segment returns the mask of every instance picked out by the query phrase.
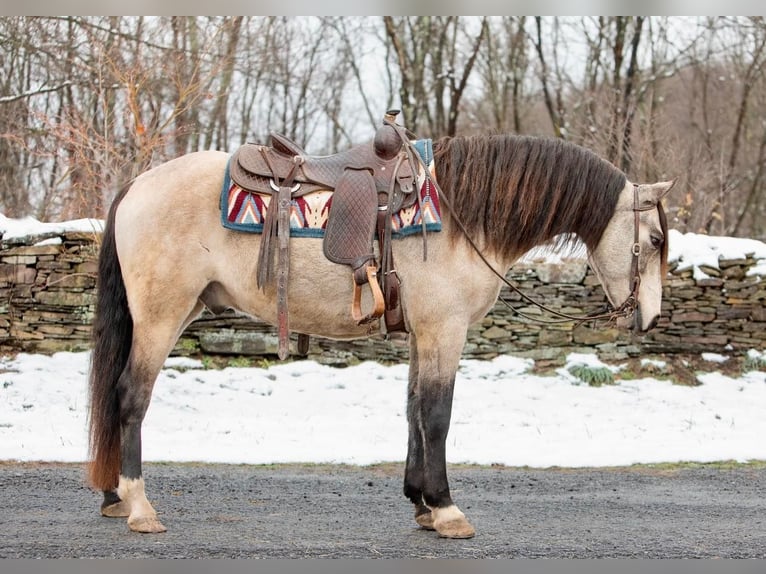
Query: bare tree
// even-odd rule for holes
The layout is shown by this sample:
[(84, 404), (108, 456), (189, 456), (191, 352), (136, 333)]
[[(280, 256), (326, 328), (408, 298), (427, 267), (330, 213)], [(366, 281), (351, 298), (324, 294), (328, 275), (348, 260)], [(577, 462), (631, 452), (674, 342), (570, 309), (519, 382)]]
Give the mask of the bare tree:
[[(371, 96), (382, 91), (380, 85), (367, 86), (363, 73), (364, 61), (371, 59), (370, 49), (364, 49), (364, 39), (371, 36), (371, 30), (367, 29), (364, 20), (352, 19), (344, 17), (327, 17), (327, 25), (336, 31), (342, 50), (343, 58), (347, 63), (350, 75), (353, 79), (356, 89), (356, 93), (361, 101), (366, 118), (373, 129), (379, 125), (381, 114), (387, 109), (375, 109)], [(336, 130), (345, 132), (340, 123), (340, 115), (335, 115), (332, 121)]]
[(700, 39), (688, 56), (687, 65), (679, 70), (675, 77), (665, 81), (674, 98), (664, 105), (670, 108), (669, 118), (684, 118), (684, 124), (675, 123), (676, 128), (689, 136), (683, 139), (685, 153), (680, 161), (690, 188), (676, 209), (676, 223), (680, 228), (698, 232), (722, 234), (753, 234), (757, 237), (764, 237), (764, 214), (759, 199), (763, 194), (763, 141), (766, 128), (762, 119), (766, 113), (764, 65), (766, 58), (763, 23), (759, 18), (707, 18), (700, 22)]
[[(30, 84), (44, 81), (45, 90), (37, 90), (36, 95), (18, 100), (6, 94), (6, 102), (0, 101), (0, 113), (5, 113), (15, 101), (23, 102), (27, 111), (26, 123), (14, 134), (16, 142), (47, 177), (34, 180), (36, 190), (27, 196), (38, 217), (78, 217), (103, 213), (105, 204), (122, 185), (154, 163), (173, 156), (175, 146), (171, 144), (183, 113), (201, 99), (200, 83), (193, 73), (188, 84), (178, 74), (176, 51), (165, 43), (167, 29), (163, 20), (144, 18), (45, 17), (18, 20), (18, 37), (37, 38), (37, 44), (25, 46), (25, 63)], [(19, 85), (14, 88), (19, 95), (29, 91), (29, 86)], [(18, 186), (18, 175), (10, 186)]]
[[(540, 78), (542, 90), (542, 94), (555, 137), (562, 138), (566, 132), (562, 131), (563, 121), (561, 117), (562, 107), (555, 104), (551, 86), (549, 66), (546, 58), (543, 37), (543, 19), (539, 16), (535, 16), (535, 31), (533, 37), (533, 44), (536, 51), (540, 66)], [(554, 27), (557, 27), (557, 18), (553, 18)]]
[(495, 131), (520, 133), (524, 131), (523, 119), (528, 104), (525, 100), (527, 75), (529, 64), (525, 26), (527, 17), (505, 16), (498, 19), (490, 19), (486, 41), (479, 55), (477, 66), (478, 74), (484, 87), (484, 97), (477, 100), (473, 121), (480, 125), (489, 126)]
[(681, 190), (667, 200), (673, 224), (681, 230), (766, 237), (766, 73), (766, 29), (762, 17), (383, 17), (50, 17), (0, 17), (0, 212), (13, 217), (30, 214), (47, 219), (100, 215), (113, 194), (135, 175), (160, 162), (199, 149), (230, 149), (246, 141), (265, 141), (270, 130), (282, 131), (315, 153), (331, 153), (368, 138), (388, 107), (402, 107), (404, 124), (419, 135), (434, 137), (491, 130), (555, 135), (583, 144), (611, 160), (636, 181), (681, 176)]
[(223, 63), (218, 81), (218, 88), (214, 100), (214, 105), (209, 118), (203, 145), (203, 149), (227, 149), (229, 145), (228, 125), (227, 118), (229, 93), (231, 89), (234, 70), (244, 16), (236, 16), (234, 17), (226, 17), (222, 26), (222, 33), (224, 37), (225, 49), (223, 55)]
[[(754, 88), (763, 87), (763, 76), (766, 63), (766, 28), (761, 17), (754, 17), (743, 23), (735, 23), (736, 29), (741, 31), (742, 47), (733, 54), (732, 68), (737, 70), (740, 81), (739, 96), (736, 100), (736, 118), (728, 152), (728, 157), (722, 167), (721, 180), (718, 197), (709, 213), (704, 229), (709, 233), (716, 227), (724, 234), (730, 231), (736, 230), (744, 216), (744, 210), (733, 217), (734, 224), (727, 223), (727, 201), (729, 197), (742, 195), (734, 192), (749, 178), (754, 181), (761, 181), (763, 150), (759, 149), (758, 154), (760, 161), (756, 161), (755, 174), (751, 174), (742, 164), (742, 140), (749, 123), (748, 118), (751, 114), (751, 101)], [(760, 185), (750, 185), (750, 190), (744, 203), (745, 209), (748, 204), (752, 205)], [(766, 137), (765, 125), (759, 130)]]
[(30, 208), (27, 191), (22, 184), (28, 156), (22, 142), (26, 131), (27, 100), (53, 90), (60, 90), (61, 86), (31, 86), (25, 79), (28, 75), (24, 69), (29, 65), (25, 62), (27, 49), (22, 35), (23, 23), (22, 18), (2, 18), (0, 22), (0, 39), (4, 51), (0, 59), (0, 126), (0, 175), (0, 204), (8, 216), (15, 217), (26, 214)]
[(461, 100), (464, 96), (480, 49), (488, 33), (488, 20), (485, 16), (478, 21), (478, 31), (470, 32), (464, 20), (456, 16), (432, 17), (395, 17), (385, 16), (383, 20), (387, 39), (392, 47), (400, 82), (399, 93), (402, 109), (407, 126), (417, 133), (425, 125), (430, 136), (455, 135), (457, 131)]

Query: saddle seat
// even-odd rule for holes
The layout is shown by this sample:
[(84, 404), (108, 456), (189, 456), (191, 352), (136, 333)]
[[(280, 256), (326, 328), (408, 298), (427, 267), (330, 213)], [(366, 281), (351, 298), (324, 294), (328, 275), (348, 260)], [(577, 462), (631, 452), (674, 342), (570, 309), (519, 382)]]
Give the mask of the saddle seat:
[[(395, 195), (392, 207), (393, 211), (411, 206), (417, 197), (413, 192), (416, 172), (408, 162), (402, 162), (397, 169), (398, 153), (391, 158), (380, 157), (373, 140), (332, 155), (320, 156), (306, 154), (299, 146), (280, 134), (270, 133), (271, 146), (256, 144), (244, 144), (234, 153), (230, 166), (230, 176), (237, 185), (253, 193), (270, 194), (276, 192), (277, 181), (283, 181), (298, 163), (291, 188), (291, 196), (296, 197), (323, 190), (335, 191), (339, 180), (346, 170), (366, 170), (373, 176), (376, 192), (384, 194), (393, 191)], [(392, 178), (396, 183), (392, 190)]]
[[(398, 298), (398, 278), (395, 273), (390, 243), (391, 233), (391, 214), (410, 206), (419, 198), (419, 193), (414, 193), (418, 166), (403, 138), (404, 130), (393, 122), (398, 111), (391, 110), (387, 113), (373, 140), (333, 155), (321, 156), (308, 155), (302, 148), (283, 135), (270, 133), (270, 145), (244, 144), (233, 153), (229, 166), (229, 173), (233, 182), (248, 192), (271, 196), (270, 206), (275, 207), (267, 210), (258, 262), (257, 283), (260, 289), (274, 282), (273, 264), (276, 237), (279, 241), (279, 267), (277, 275), (277, 294), (279, 341), (279, 357), (285, 359), (288, 353), (287, 298), (287, 278), (289, 262), (289, 219), (291, 199), (317, 191), (333, 191), (323, 242), (324, 255), (332, 262), (349, 266), (353, 269), (354, 289), (351, 316), (359, 324), (366, 324), (386, 314), (387, 332), (406, 331)], [(373, 293), (373, 310), (365, 315), (361, 310), (361, 285), (369, 284)], [(380, 270), (374, 251), (373, 244), (376, 234), (381, 258)]]

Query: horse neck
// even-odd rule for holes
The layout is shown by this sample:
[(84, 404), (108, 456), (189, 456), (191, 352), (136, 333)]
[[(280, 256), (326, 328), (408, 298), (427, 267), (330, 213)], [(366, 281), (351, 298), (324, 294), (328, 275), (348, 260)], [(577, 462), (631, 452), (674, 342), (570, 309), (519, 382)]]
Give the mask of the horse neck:
[(512, 266), (524, 252), (509, 257), (491, 245), (484, 233), (467, 233), (460, 229), (460, 225), (450, 213), (443, 213), (442, 230), (439, 235), (446, 240), (447, 247), (450, 251), (450, 257), (463, 259), (472, 263), (480, 263), (479, 269), (484, 268), (490, 272), (489, 267), (504, 275), (509, 271)]
[[(549, 249), (563, 249), (580, 244), (579, 235), (576, 229), (561, 231), (552, 230), (544, 233), (525, 234), (523, 228), (516, 233), (508, 235), (508, 245), (499, 246), (488, 240), (485, 234), (481, 232), (475, 232), (469, 239), (464, 240), (467, 245), (473, 243), (480, 252), (495, 263), (498, 270), (502, 269), (506, 271), (529, 251)], [(451, 217), (445, 218), (444, 229), (449, 233), (457, 225)], [(464, 235), (461, 231), (457, 231), (458, 236)]]

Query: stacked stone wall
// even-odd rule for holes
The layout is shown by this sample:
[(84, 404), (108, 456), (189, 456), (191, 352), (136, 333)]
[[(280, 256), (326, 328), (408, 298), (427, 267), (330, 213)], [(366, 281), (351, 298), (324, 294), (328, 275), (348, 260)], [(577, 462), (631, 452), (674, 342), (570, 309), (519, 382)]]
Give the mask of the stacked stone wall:
[(25, 243), (18, 241), (4, 241), (0, 250), (0, 352), (33, 352), (48, 353), (64, 350), (82, 350), (87, 348), (93, 314), (97, 268), (96, 260), (100, 236), (90, 233), (72, 232), (50, 237), (27, 237)]
[[(604, 359), (620, 359), (648, 354), (661, 355), (708, 352), (737, 353), (766, 347), (766, 282), (762, 276), (748, 272), (758, 263), (750, 254), (737, 260), (719, 260), (719, 268), (703, 267), (704, 277), (696, 280), (692, 270), (670, 270), (664, 289), (662, 317), (657, 329), (640, 339), (603, 323), (575, 325), (571, 323), (545, 325), (520, 317), (510, 307), (517, 308), (528, 317), (551, 319), (521, 298), (504, 287), (500, 297), (509, 303), (498, 302), (488, 316), (470, 329), (463, 358), (489, 359), (505, 352), (555, 364), (572, 351), (595, 352)], [(95, 294), (99, 233), (72, 232), (5, 241), (0, 250), (0, 353), (76, 351), (88, 349)], [(516, 265), (508, 277), (523, 291), (552, 308), (571, 314), (587, 314), (601, 309), (605, 301), (603, 291), (583, 260), (571, 260), (558, 264), (540, 262)], [(229, 313), (217, 317), (206, 313), (186, 330), (173, 353), (177, 355), (238, 355), (271, 357), (276, 354), (276, 336), (272, 326)], [(359, 360), (394, 362), (407, 360), (407, 345), (377, 338), (348, 342), (339, 342), (313, 337), (309, 356), (323, 362), (341, 364)]]

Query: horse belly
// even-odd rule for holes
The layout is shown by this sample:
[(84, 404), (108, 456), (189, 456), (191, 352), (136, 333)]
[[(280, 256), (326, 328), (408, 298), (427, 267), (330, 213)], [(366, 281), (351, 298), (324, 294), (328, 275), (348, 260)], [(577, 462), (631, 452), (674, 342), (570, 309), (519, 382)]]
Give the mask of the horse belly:
[[(288, 309), (289, 327), (291, 331), (337, 339), (350, 339), (361, 338), (378, 333), (380, 326), (378, 320), (366, 325), (357, 325), (350, 315), (353, 297), (353, 280), (351, 268), (333, 263), (326, 259), (322, 250), (322, 240), (315, 238), (292, 238), (290, 244), (290, 258), (288, 292)], [(274, 325), (277, 324), (277, 296), (275, 284), (259, 290), (256, 283), (260, 240), (260, 236), (237, 234), (232, 252), (235, 256), (229, 265), (220, 265), (216, 274), (222, 296), (218, 302)], [(371, 309), (373, 304), (369, 286), (362, 286), (362, 309)], [(276, 253), (274, 264), (278, 265), (278, 257)]]

